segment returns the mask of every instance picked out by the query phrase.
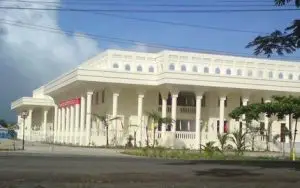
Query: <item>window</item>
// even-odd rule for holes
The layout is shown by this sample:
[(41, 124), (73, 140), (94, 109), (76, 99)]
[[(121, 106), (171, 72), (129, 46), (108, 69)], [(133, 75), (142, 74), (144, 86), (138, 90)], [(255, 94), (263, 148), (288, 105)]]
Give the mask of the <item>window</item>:
[(240, 69), (237, 70), (237, 75), (240, 76), (242, 76), (242, 70)]
[(106, 102), (105, 101), (105, 90), (103, 90), (102, 93), (102, 103)]
[(195, 94), (191, 92), (180, 92), (178, 96), (177, 101), (178, 106), (196, 106), (196, 103)]
[(154, 70), (153, 66), (150, 66), (149, 68), (149, 72), (154, 72)]
[(181, 71), (185, 72), (186, 70), (186, 66), (184, 65), (181, 66)]
[(278, 77), (279, 79), (283, 79), (283, 74), (281, 73), (279, 73)]
[(209, 68), (208, 67), (204, 67), (204, 73), (209, 73)]
[(269, 73), (269, 78), (273, 78), (273, 72), (271, 70)]
[(140, 64), (137, 68), (138, 73), (139, 72), (142, 72), (142, 66)]
[(130, 71), (130, 65), (128, 64), (125, 65), (125, 70), (128, 71)]
[(229, 69), (227, 69), (226, 72), (227, 75), (231, 75), (231, 70)]
[(293, 74), (289, 74), (288, 78), (290, 79), (288, 80), (293, 80)]
[(94, 104), (98, 105), (99, 103), (99, 92), (97, 92), (95, 93)]
[(119, 68), (119, 65), (116, 63), (114, 63), (113, 66), (113, 68)]
[(169, 70), (174, 71), (175, 69), (175, 68), (174, 64), (170, 64), (169, 66)]
[(253, 74), (253, 71), (252, 70), (248, 70), (248, 75), (250, 78)]
[(207, 96), (203, 95), (201, 103), (201, 107), (205, 107), (206, 105), (206, 97)]
[(193, 70), (192, 68), (193, 72), (198, 72), (198, 70), (197, 66), (193, 66)]
[(215, 71), (216, 74), (220, 74), (220, 68), (216, 68)]
[(285, 123), (281, 123), (280, 136), (280, 142), (285, 143), (286, 131), (287, 131), (286, 126), (286, 124)]

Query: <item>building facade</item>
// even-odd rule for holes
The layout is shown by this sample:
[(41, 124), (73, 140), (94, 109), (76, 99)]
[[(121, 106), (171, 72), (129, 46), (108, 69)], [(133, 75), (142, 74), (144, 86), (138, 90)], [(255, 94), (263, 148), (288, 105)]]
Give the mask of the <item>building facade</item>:
[[(244, 124), (229, 118), (228, 113), (238, 106), (261, 102), (269, 102), (272, 95), (300, 95), (300, 63), (290, 62), (198, 53), (171, 51), (164, 51), (157, 53), (147, 53), (113, 50), (107, 50), (54, 80), (33, 91), (33, 95), (29, 97), (23, 97), (13, 102), (11, 108), (17, 112), (18, 116), (19, 131), (18, 135), (21, 139), (24, 131), (26, 140), (51, 142), (84, 146), (105, 145), (107, 136), (105, 125), (95, 117), (95, 114), (107, 117), (108, 123), (108, 137), (111, 145), (125, 145), (130, 134), (135, 137), (137, 145), (144, 146), (148, 137), (151, 144), (156, 140), (157, 144), (165, 147), (198, 149), (200, 145), (210, 141), (217, 141), (218, 133), (230, 132), (243, 128)], [(175, 121), (170, 125), (160, 125), (154, 135), (146, 114), (153, 111), (160, 112), (162, 117), (170, 117)], [(260, 121), (254, 122), (255, 126), (266, 127), (269, 121), (272, 121), (271, 133), (273, 137), (281, 132), (281, 128), (287, 125), (287, 119), (280, 121), (268, 119), (263, 113)], [(255, 146), (257, 150), (264, 150), (265, 134), (263, 130), (256, 138)], [(282, 144), (272, 142), (272, 150), (282, 150)], [(24, 110), (28, 112), (28, 117), (22, 119), (21, 114)], [(119, 119), (109, 120), (117, 116)]]

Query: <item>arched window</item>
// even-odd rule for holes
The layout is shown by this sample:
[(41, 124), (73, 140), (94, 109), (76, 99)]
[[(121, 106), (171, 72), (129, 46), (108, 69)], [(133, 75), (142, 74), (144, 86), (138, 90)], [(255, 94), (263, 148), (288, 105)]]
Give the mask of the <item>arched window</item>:
[(185, 72), (186, 70), (186, 66), (184, 65), (181, 66), (181, 71)]
[(273, 72), (271, 70), (269, 73), (269, 78), (273, 78)]
[(242, 70), (240, 69), (237, 70), (237, 75), (240, 76), (242, 76)]
[(119, 65), (116, 63), (114, 63), (113, 66), (113, 68), (119, 68)]
[(263, 76), (263, 71), (260, 70), (258, 73), (258, 77), (262, 78)]
[(215, 71), (216, 74), (220, 74), (220, 68), (216, 68)]
[(175, 69), (175, 68), (174, 64), (170, 64), (169, 66), (169, 70), (174, 71)]
[(253, 74), (253, 71), (252, 70), (248, 70), (248, 75), (250, 78)]
[(130, 65), (128, 64), (125, 65), (125, 70), (128, 71), (130, 71)]
[(209, 73), (209, 68), (208, 67), (204, 67), (204, 73)]
[(226, 71), (226, 73), (227, 75), (231, 75), (231, 69), (228, 68)]
[(288, 80), (293, 80), (293, 74), (289, 74), (288, 78), (290, 79)]
[(154, 72), (154, 67), (152, 66), (149, 67), (149, 72)]
[(283, 73), (280, 72), (278, 76), (279, 79), (283, 79)]
[(142, 72), (142, 66), (140, 64), (138, 67), (137, 65), (137, 70), (138, 72)]
[(193, 72), (198, 72), (198, 70), (197, 66), (193, 66), (193, 70), (192, 68)]

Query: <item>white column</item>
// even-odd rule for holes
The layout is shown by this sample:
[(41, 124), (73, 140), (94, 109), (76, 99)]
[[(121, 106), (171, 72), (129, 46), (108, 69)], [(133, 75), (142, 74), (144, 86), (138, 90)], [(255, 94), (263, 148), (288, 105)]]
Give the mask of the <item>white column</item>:
[(61, 143), (66, 143), (66, 108), (64, 107), (62, 107), (61, 112)]
[(88, 93), (87, 91), (87, 97), (86, 112), (86, 143), (84, 143), (88, 146), (90, 143), (91, 127), (91, 114), (92, 102), (92, 98), (93, 92), (89, 91)]
[[(161, 92), (162, 106), (162, 115), (161, 113), (162, 118), (166, 118), (167, 114), (167, 102), (168, 92), (161, 91), (160, 94)], [(161, 134), (163, 138), (165, 131), (166, 133), (166, 124), (162, 124), (162, 126), (161, 130), (162, 134)]]
[(80, 133), (79, 137), (80, 135), (80, 139), (79, 143), (81, 147), (82, 146), (84, 145), (84, 138), (83, 140), (84, 136), (85, 120), (85, 109), (86, 107), (85, 102), (85, 98), (83, 95), (80, 100), (81, 101), (80, 108)]
[(78, 131), (80, 118), (79, 113), (79, 106), (80, 108), (79, 104), (76, 104), (75, 107), (75, 129), (74, 140), (74, 144), (77, 145), (78, 145)]
[(66, 107), (66, 127), (65, 131), (66, 129), (65, 134), (66, 132), (65, 137), (65, 142), (68, 143), (70, 142), (70, 107)]
[(74, 142), (74, 127), (75, 119), (74, 114), (75, 116), (74, 112), (75, 114), (75, 106), (73, 105), (71, 106), (70, 107), (70, 137), (69, 141), (72, 145)]
[(143, 132), (142, 120), (143, 112), (143, 102), (144, 94), (138, 94), (138, 125), (140, 129), (140, 141), (142, 145), (143, 141), (142, 134)]
[(172, 123), (172, 132), (175, 133), (176, 133), (176, 123), (177, 103), (178, 93), (174, 94), (172, 94), (172, 102), (171, 117), (173, 122)]
[(62, 116), (62, 110), (60, 107), (58, 110), (58, 116), (57, 127), (56, 134), (57, 132), (56, 141), (58, 143), (60, 143), (62, 139), (61, 136), (62, 136), (61, 131)]
[(27, 127), (27, 132), (29, 142), (31, 140), (32, 140), (31, 134), (32, 130), (32, 115), (33, 111), (34, 110), (30, 109), (28, 111), (28, 116), (25, 121), (27, 121), (25, 126)]
[(53, 128), (54, 126), (53, 135), (54, 140), (53, 140), (55, 144), (57, 141), (57, 137), (58, 133), (57, 128), (58, 130), (58, 107), (59, 106), (55, 105), (54, 110), (54, 124)]
[(43, 136), (45, 141), (47, 141), (47, 121), (48, 109), (44, 109), (43, 118)]
[[(118, 103), (118, 101), (119, 93), (113, 93), (113, 103), (112, 116), (113, 118), (117, 117)], [(113, 123), (113, 128), (116, 132), (117, 130), (117, 120), (114, 120)]]
[(19, 128), (18, 130), (18, 134), (17, 135), (19, 139), (22, 139), (23, 133), (23, 120), (21, 115), (19, 114), (18, 113), (17, 118), (18, 124), (17, 124)]
[(220, 129), (219, 133), (222, 134), (224, 131), (224, 117), (225, 103), (226, 97), (220, 97), (220, 106), (219, 111), (220, 109), (219, 114), (219, 131)]
[(196, 133), (196, 149), (200, 149), (201, 145), (201, 138), (202, 140), (201, 135), (201, 105), (202, 95), (198, 94), (196, 97), (196, 120), (195, 124), (196, 123), (195, 127)]

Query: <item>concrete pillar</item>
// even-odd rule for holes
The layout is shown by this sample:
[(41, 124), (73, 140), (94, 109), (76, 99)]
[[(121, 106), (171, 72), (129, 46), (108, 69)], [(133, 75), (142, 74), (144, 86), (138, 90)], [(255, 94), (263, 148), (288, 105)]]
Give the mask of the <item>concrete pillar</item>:
[(61, 143), (66, 143), (66, 109), (64, 106), (61, 110), (62, 113), (61, 118), (61, 122), (62, 120), (61, 124), (62, 128), (61, 133)]
[(138, 126), (140, 130), (140, 141), (142, 145), (143, 140), (142, 136), (143, 130), (142, 122), (143, 110), (143, 101), (144, 95), (143, 93), (139, 93), (138, 96), (138, 113), (137, 111), (138, 115)]
[[(161, 111), (162, 115), (161, 113), (162, 118), (166, 118), (167, 114), (167, 104), (168, 92), (164, 91), (161, 91), (160, 94), (161, 94), (162, 104), (162, 113)], [(164, 135), (166, 131), (166, 126), (168, 126), (164, 123), (163, 125), (162, 123), (161, 133), (162, 137), (166, 136)]]
[(79, 143), (81, 147), (82, 146), (84, 145), (84, 136), (85, 120), (85, 108), (86, 110), (85, 97), (83, 96), (81, 96), (80, 109), (80, 133), (79, 137), (80, 135), (80, 139)]
[(224, 131), (224, 119), (225, 103), (226, 97), (222, 96), (221, 98), (220, 96), (220, 106), (219, 111), (220, 109), (219, 114), (219, 131), (220, 129), (219, 133), (222, 134)]
[(47, 141), (47, 121), (48, 109), (44, 109), (43, 118), (43, 133), (44, 141)]
[[(118, 101), (119, 93), (115, 92), (114, 94), (113, 92), (113, 99), (112, 118), (113, 118), (117, 117), (118, 103)], [(113, 127), (114, 131), (117, 131), (117, 120), (113, 120)]]
[(27, 121), (25, 126), (27, 126), (27, 132), (28, 138), (27, 138), (30, 142), (32, 139), (31, 135), (32, 129), (32, 117), (33, 111), (34, 110), (30, 109), (28, 111), (28, 116), (25, 121)]
[(53, 128), (54, 126), (53, 135), (54, 140), (53, 140), (55, 144), (57, 142), (58, 130), (57, 132), (58, 126), (58, 107), (59, 106), (55, 105), (54, 110), (54, 124)]
[(177, 103), (178, 93), (172, 93), (172, 102), (171, 117), (173, 121), (172, 124), (172, 132), (175, 133), (176, 133), (176, 123), (177, 107)]
[(66, 132), (65, 136), (66, 134), (65, 138), (65, 142), (67, 143), (70, 143), (70, 107), (66, 107), (66, 127), (65, 131), (66, 129), (65, 134)]
[(202, 98), (202, 94), (196, 94), (196, 118), (195, 123), (196, 123), (195, 127), (196, 133), (196, 149), (200, 149), (201, 145), (201, 138), (202, 140), (201, 135), (201, 106)]
[(56, 141), (57, 143), (61, 143), (62, 139), (62, 134), (61, 129), (62, 125), (61, 127), (62, 119), (62, 110), (60, 107), (58, 110), (58, 115), (57, 128), (56, 133), (57, 131)]
[(88, 93), (87, 91), (87, 96), (86, 113), (86, 141), (85, 145), (87, 145), (87, 147), (90, 143), (91, 129), (91, 113), (92, 101), (92, 97), (93, 93), (94, 92), (90, 91)]
[(75, 106), (73, 105), (71, 106), (70, 107), (70, 137), (69, 141), (72, 145), (74, 142), (74, 130), (75, 116), (74, 117), (75, 113), (74, 115), (75, 111)]
[(80, 121), (79, 123), (80, 119), (79, 108), (80, 108), (79, 104), (76, 104), (75, 107), (75, 129), (74, 140), (74, 144), (77, 145), (78, 145), (79, 142), (78, 137), (79, 136), (78, 133), (79, 125)]
[[(267, 114), (265, 114), (264, 121), (266, 131), (268, 131), (269, 117), (268, 119)], [(269, 138), (265, 138), (268, 139), (270, 141), (269, 139), (271, 139), (272, 133), (272, 127), (270, 127), (270, 131)], [(270, 99), (266, 99), (265, 102), (265, 103), (269, 103), (272, 101)]]

